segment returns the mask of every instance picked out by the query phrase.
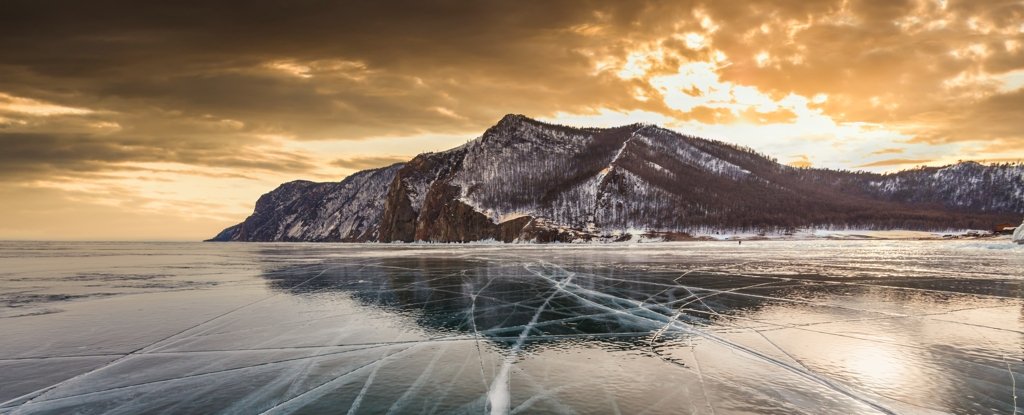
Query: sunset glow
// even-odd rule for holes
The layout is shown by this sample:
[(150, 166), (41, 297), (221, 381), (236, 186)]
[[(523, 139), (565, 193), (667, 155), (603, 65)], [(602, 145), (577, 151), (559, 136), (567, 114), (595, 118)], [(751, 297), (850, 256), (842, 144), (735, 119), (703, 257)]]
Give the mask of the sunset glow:
[(473, 7), (412, 2), (406, 7), (339, 3), (326, 9), (302, 3), (282, 8), (258, 1), (243, 12), (217, 4), (181, 11), (168, 4), (136, 16), (132, 3), (58, 7), (14, 0), (0, 7), (0, 195), (0, 239), (64, 238), (129, 239), (145, 236), (166, 239), (197, 239), (246, 217), (256, 197), (289, 180), (335, 181), (360, 170), (405, 160), (421, 152), (444, 150), (472, 140), (507, 113), (520, 113), (551, 122), (579, 126), (610, 126), (641, 122), (748, 146), (793, 166), (889, 171), (968, 160), (999, 162), (1024, 160), (1024, 5), (1018, 2), (837, 0), (808, 2), (598, 2), (560, 5), (501, 2)]

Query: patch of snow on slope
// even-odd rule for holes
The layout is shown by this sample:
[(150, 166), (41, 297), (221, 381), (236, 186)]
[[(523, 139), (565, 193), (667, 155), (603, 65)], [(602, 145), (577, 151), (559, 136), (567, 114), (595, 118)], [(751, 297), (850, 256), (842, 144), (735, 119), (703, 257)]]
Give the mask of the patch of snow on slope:
[(748, 176), (751, 172), (736, 165), (707, 153), (689, 143), (681, 136), (671, 131), (655, 127), (639, 130), (637, 140), (650, 147), (656, 152), (664, 154), (673, 154), (681, 161), (685, 163), (719, 175), (737, 178)]

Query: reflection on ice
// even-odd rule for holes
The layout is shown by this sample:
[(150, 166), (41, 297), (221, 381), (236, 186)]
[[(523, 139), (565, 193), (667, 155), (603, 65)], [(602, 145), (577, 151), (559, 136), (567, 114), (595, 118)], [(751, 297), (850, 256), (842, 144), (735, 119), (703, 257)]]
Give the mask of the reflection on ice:
[(26, 244), (0, 246), (0, 307), (0, 403), (0, 413), (134, 413), (154, 411), (256, 413), (524, 413), (737, 413), (1015, 413), (1024, 388), (1024, 260), (1017, 249), (991, 249), (964, 241), (773, 241), (736, 246), (721, 243), (591, 246), (430, 246), (230, 244)]

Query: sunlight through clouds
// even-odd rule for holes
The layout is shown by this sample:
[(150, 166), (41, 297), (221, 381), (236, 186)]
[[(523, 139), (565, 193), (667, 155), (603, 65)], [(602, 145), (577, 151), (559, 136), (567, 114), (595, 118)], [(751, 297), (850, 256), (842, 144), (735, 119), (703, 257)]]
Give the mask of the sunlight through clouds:
[(0, 92), (0, 113), (5, 112), (43, 117), (61, 115), (81, 115), (93, 113), (95, 111), (89, 109), (64, 106), (33, 99), (15, 96), (6, 93)]
[[(712, 50), (707, 61), (690, 61), (680, 64), (673, 74), (661, 69), (672, 54), (660, 49), (653, 49), (648, 45), (637, 51), (629, 52), (616, 73), (622, 79), (643, 81), (658, 93), (662, 103), (675, 112), (668, 114), (639, 110), (621, 111), (601, 107), (585, 113), (560, 112), (545, 119), (558, 123), (581, 126), (611, 126), (639, 122), (663, 125), (688, 133), (743, 144), (770, 154), (781, 152), (801, 154), (793, 165), (808, 167), (815, 165), (806, 154), (816, 154), (815, 161), (826, 165), (852, 168), (863, 163), (839, 156), (835, 148), (855, 146), (867, 148), (888, 143), (908, 141), (912, 136), (879, 124), (856, 122), (838, 122), (824, 112), (821, 106), (829, 101), (829, 95), (821, 92), (809, 98), (792, 92), (777, 98), (755, 87), (722, 80), (720, 70), (731, 64), (720, 50)], [(720, 111), (713, 120), (705, 120), (693, 115), (710, 110)], [(616, 70), (610, 64), (613, 60), (604, 62), (605, 70)], [(771, 117), (782, 113), (792, 115), (785, 117)]]
[[(251, 1), (245, 13), (216, 1), (192, 8), (171, 4), (155, 6), (151, 17), (129, 15), (137, 5), (116, 0), (83, 8), (14, 1), (0, 9), (0, 147), (0, 191), (16, 194), (34, 185), (47, 195), (105, 191), (121, 206), (134, 206), (134, 197), (153, 199), (164, 192), (178, 202), (213, 199), (237, 212), (277, 184), (293, 179), (338, 180), (362, 167), (458, 146), (479, 135), (508, 113), (577, 126), (605, 127), (646, 122), (747, 147), (802, 166), (883, 171), (968, 160), (1006, 161), (1024, 158), (1024, 8), (1019, 2), (838, 0), (753, 2), (655, 1), (639, 4), (611, 1), (577, 4), (501, 2), (474, 7), (443, 3), (299, 3), (283, 8), (273, 2)], [(165, 206), (159, 209), (170, 222), (188, 213)]]

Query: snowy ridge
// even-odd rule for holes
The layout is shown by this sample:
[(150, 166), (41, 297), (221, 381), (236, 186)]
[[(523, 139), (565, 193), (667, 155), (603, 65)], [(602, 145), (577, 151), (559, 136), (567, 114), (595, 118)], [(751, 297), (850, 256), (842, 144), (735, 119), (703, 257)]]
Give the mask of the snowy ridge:
[(657, 127), (646, 127), (638, 138), (655, 152), (673, 153), (683, 162), (690, 165), (718, 175), (726, 176), (736, 179), (742, 178), (751, 174), (751, 172), (734, 164), (716, 157), (694, 146), (686, 140), (682, 140), (677, 133)]
[[(974, 162), (965, 162), (954, 165), (938, 168), (927, 168), (896, 173), (883, 176), (879, 179), (867, 183), (873, 191), (884, 197), (909, 199), (920, 202), (940, 203), (950, 207), (990, 211), (998, 211), (1002, 210), (1017, 211), (1024, 209), (1024, 165), (1007, 165), (1002, 168), (993, 168)], [(927, 193), (920, 192), (921, 189), (928, 189)]]
[[(597, 227), (596, 219), (603, 218), (605, 227), (623, 229), (643, 221), (643, 215), (653, 212), (667, 217), (672, 204), (678, 201), (668, 192), (654, 188), (654, 184), (640, 177), (630, 163), (640, 160), (647, 168), (668, 181), (678, 177), (671, 168), (650, 159), (647, 155), (657, 153), (672, 157), (675, 166), (688, 166), (735, 180), (743, 179), (751, 174), (748, 170), (713, 156), (690, 144), (679, 134), (655, 127), (638, 125), (623, 127), (611, 142), (618, 143), (613, 154), (606, 147), (594, 152), (594, 144), (602, 130), (579, 130), (566, 132), (521, 119), (504, 121), (479, 139), (470, 143), (462, 169), (451, 183), (461, 188), (460, 200), (488, 217), (495, 223), (501, 223), (513, 213), (546, 218), (563, 225), (591, 228)], [(600, 169), (575, 169), (564, 161), (587, 156), (600, 160)], [(647, 198), (645, 205), (637, 205), (634, 198)]]

